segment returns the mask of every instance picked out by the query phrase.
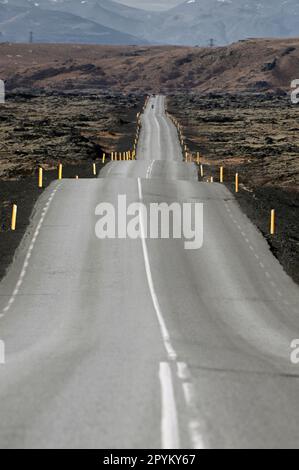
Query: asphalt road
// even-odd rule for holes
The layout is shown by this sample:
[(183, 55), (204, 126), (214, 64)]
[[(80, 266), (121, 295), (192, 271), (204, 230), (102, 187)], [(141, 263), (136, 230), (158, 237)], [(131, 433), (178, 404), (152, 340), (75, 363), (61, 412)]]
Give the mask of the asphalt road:
[[(99, 179), (55, 182), (41, 197), (33, 215), (32, 222), (6, 278), (0, 283), (0, 337), (6, 348), (6, 363), (0, 366), (0, 448), (232, 448), (299, 447), (299, 366), (290, 362), (291, 341), (299, 336), (298, 302), (299, 290), (272, 255), (265, 240), (241, 211), (233, 196), (223, 185), (198, 182), (195, 164), (183, 163), (175, 127), (164, 113), (164, 97), (152, 98), (144, 114), (136, 162), (114, 162), (106, 166)], [(204, 206), (204, 244), (200, 250), (186, 250), (182, 239), (97, 239), (94, 227), (99, 218), (94, 212), (100, 202), (116, 203), (118, 195), (125, 195), (129, 202), (142, 202), (147, 205), (154, 202), (201, 202)], [(141, 232), (145, 230), (144, 219), (140, 218)]]

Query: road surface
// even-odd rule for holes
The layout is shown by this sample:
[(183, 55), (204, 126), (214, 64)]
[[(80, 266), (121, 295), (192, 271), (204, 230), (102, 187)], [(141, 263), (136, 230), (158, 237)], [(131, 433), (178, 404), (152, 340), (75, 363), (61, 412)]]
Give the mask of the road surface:
[[(164, 113), (164, 97), (151, 98), (143, 117), (136, 162), (113, 162), (108, 164), (98, 179), (55, 182), (42, 195), (35, 209), (31, 224), (6, 277), (0, 284), (0, 337), (6, 348), (6, 364), (0, 365), (0, 448), (180, 448), (299, 447), (299, 366), (290, 362), (291, 340), (299, 338), (298, 289), (271, 253), (265, 240), (241, 211), (233, 196), (223, 185), (198, 182), (195, 164), (183, 162), (175, 127)], [(96, 206), (104, 201), (115, 205), (119, 194), (126, 195), (128, 202), (202, 202), (204, 206), (204, 245), (197, 251), (184, 250), (184, 240), (127, 239), (100, 240), (95, 236)]]

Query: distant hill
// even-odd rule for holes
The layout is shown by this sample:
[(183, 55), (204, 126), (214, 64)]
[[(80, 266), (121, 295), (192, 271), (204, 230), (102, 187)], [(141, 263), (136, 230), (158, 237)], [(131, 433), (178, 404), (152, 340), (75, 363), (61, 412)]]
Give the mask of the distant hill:
[[(139, 39), (135, 39), (134, 43), (138, 44), (146, 42), (152, 44), (195, 45), (206, 46), (212, 37), (217, 46), (225, 45), (240, 40), (248, 38), (265, 38), (294, 37), (298, 35), (299, 15), (299, 0), (187, 0), (167, 11), (153, 12), (146, 11), (140, 8), (133, 8), (111, 0), (0, 0), (0, 5), (13, 9), (17, 7), (24, 9), (31, 18), (30, 25), (25, 17), (20, 33), (30, 26), (34, 33), (39, 27), (39, 18), (42, 17), (42, 23), (47, 37), (57, 28), (55, 24), (62, 25), (67, 23), (67, 30), (57, 31), (60, 41), (69, 42), (70, 29), (82, 29), (82, 36), (80, 42), (92, 42), (90, 35), (91, 24), (86, 24), (87, 36), (85, 40), (83, 19), (96, 23), (102, 27), (110, 28), (115, 31), (116, 39), (112, 35), (105, 38), (112, 44), (118, 43), (122, 40), (122, 44), (131, 43), (131, 39), (119, 38), (117, 31)], [(19, 41), (20, 35), (12, 31), (10, 36), (11, 40)], [(78, 20), (72, 19), (66, 20), (66, 13), (76, 16)], [(2, 24), (2, 11), (0, 11), (0, 29)], [(81, 17), (81, 28), (77, 27)]]
[(44, 10), (28, 1), (26, 6), (24, 1), (20, 2), (15, 1), (15, 4), (0, 4), (0, 37), (2, 41), (23, 42), (28, 42), (29, 38), (29, 31), (33, 32), (34, 41), (40, 43), (69, 43), (104, 44), (117, 44), (121, 45), (136, 44), (145, 44), (147, 41), (130, 34), (105, 26), (91, 19), (93, 15), (90, 15), (90, 19), (67, 12), (54, 10)]
[(46, 11), (50, 10), (53, 11), (69, 13), (99, 23), (99, 24), (131, 35), (135, 37), (138, 31), (141, 35), (147, 29), (145, 25), (147, 18), (147, 12), (133, 8), (117, 3), (112, 0), (24, 0), (6, 0), (9, 5), (19, 6), (27, 9), (36, 5), (40, 8)]
[(299, 14), (299, 0), (187, 0), (181, 4), (159, 15), (155, 25), (150, 34), (144, 36), (150, 39), (153, 34), (157, 41), (169, 44), (192, 45), (206, 45), (211, 37), (218, 45), (228, 44), (245, 38), (288, 37), (298, 36)]
[(299, 39), (289, 39), (287, 40), (249, 40), (218, 48), (199, 48), (167, 46), (152, 47), (144, 46), (112, 46), (12, 44), (0, 44), (0, 78), (5, 79), (9, 89), (23, 87), (68, 90), (78, 90), (89, 89), (140, 93), (161, 92), (167, 93), (184, 91), (201, 93), (218, 92), (272, 92), (285, 93), (290, 91), (291, 80), (299, 78)]

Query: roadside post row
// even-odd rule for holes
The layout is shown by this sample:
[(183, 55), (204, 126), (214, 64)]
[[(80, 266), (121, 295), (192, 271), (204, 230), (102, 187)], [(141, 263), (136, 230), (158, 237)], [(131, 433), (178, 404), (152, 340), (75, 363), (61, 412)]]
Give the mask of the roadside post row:
[[(136, 149), (140, 133), (141, 121), (140, 113), (137, 113), (137, 126), (133, 150), (122, 152), (111, 152), (110, 157), (110, 161), (128, 161), (136, 159)], [(182, 128), (178, 121), (166, 111), (167, 116), (172, 120), (178, 131), (180, 142), (185, 153), (185, 162), (194, 162), (193, 156), (191, 152), (188, 152), (188, 148), (184, 141), (184, 137), (182, 133)], [(270, 215), (270, 234), (275, 236), (276, 230), (276, 213), (274, 209), (272, 209)], [(17, 205), (13, 203), (11, 219), (11, 230), (16, 231), (17, 215)], [(38, 170), (38, 188), (43, 188), (43, 168), (39, 167)], [(202, 163), (200, 163), (200, 155), (197, 151), (196, 162), (200, 168), (200, 174), (203, 179), (204, 176), (204, 168)], [(239, 174), (235, 173), (235, 192), (239, 193)], [(62, 163), (59, 163), (58, 168), (58, 180), (61, 180), (63, 175), (63, 168)], [(224, 167), (221, 165), (220, 170), (219, 182), (224, 183)], [(95, 177), (97, 173), (96, 163), (92, 163), (92, 172)], [(102, 158), (102, 162), (104, 165), (106, 158), (106, 154), (103, 152)], [(149, 100), (147, 96), (143, 109), (145, 110)], [(214, 183), (214, 177), (212, 175), (209, 182)], [(77, 174), (74, 179), (80, 179)]]
[[(140, 133), (141, 125), (141, 114), (137, 112), (137, 126), (135, 138), (134, 143), (134, 149), (122, 153), (112, 152), (110, 156), (112, 161), (115, 160), (124, 160), (122, 161), (135, 160), (136, 158), (136, 148)], [(15, 232), (17, 225), (17, 214), (18, 208), (16, 204), (13, 204), (12, 208), (11, 219), (10, 229)], [(38, 188), (43, 189), (43, 168), (39, 166), (38, 171)], [(58, 163), (58, 180), (61, 180), (63, 177), (63, 167), (62, 163)], [(96, 163), (92, 163), (92, 173), (95, 177), (97, 173)], [(149, 101), (149, 97), (147, 97), (144, 105), (143, 109), (144, 111)], [(102, 163), (104, 164), (106, 160), (106, 155), (107, 154), (103, 153), (102, 158)], [(75, 178), (77, 181), (80, 177), (76, 174)]]
[[(183, 133), (182, 132), (182, 127), (179, 123), (177, 119), (166, 111), (168, 118), (172, 121), (176, 128), (178, 133), (180, 143), (182, 147), (184, 156), (185, 158), (185, 162), (190, 162), (194, 163), (194, 159), (192, 154), (189, 150), (185, 142)], [(276, 231), (276, 213), (275, 209), (272, 209), (270, 215), (270, 235), (275, 235)], [(204, 176), (204, 167), (200, 160), (200, 155), (197, 151), (196, 158), (196, 162), (200, 169), (200, 175), (202, 179)], [(235, 181), (234, 185), (235, 189), (235, 193), (239, 193), (239, 173), (235, 173)], [(222, 165), (219, 170), (219, 182), (224, 184), (224, 168)], [(214, 182), (214, 178), (215, 177), (211, 176), (208, 181), (212, 184)]]

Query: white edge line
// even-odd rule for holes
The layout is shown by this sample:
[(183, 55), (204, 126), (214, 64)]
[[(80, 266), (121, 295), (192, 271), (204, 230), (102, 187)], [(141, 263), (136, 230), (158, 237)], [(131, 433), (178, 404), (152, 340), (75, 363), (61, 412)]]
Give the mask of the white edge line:
[(49, 198), (41, 213), (41, 216), (33, 236), (29, 247), (23, 264), (22, 269), (16, 284), (13, 292), (7, 304), (0, 315), (0, 318), (4, 317), (5, 315), (10, 309), (16, 298), (24, 280), (32, 253), (34, 246), (40, 231), (42, 225), (46, 215), (50, 207), (52, 201), (60, 185), (60, 183), (51, 193)]

